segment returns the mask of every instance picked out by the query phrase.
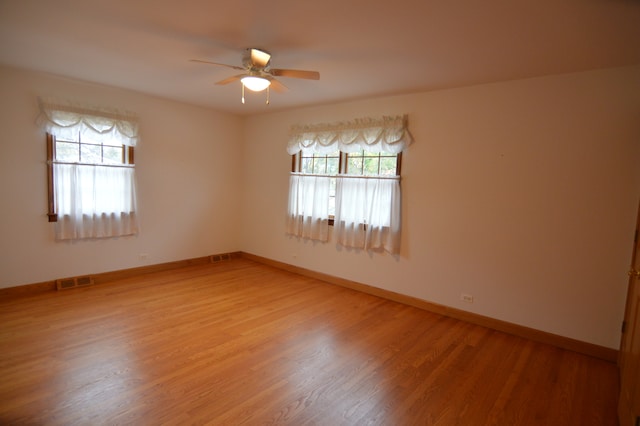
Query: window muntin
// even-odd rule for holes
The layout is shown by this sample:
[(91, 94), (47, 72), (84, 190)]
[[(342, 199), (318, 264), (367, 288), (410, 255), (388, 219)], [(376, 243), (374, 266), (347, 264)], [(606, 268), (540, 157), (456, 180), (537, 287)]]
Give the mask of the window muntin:
[(346, 173), (350, 175), (369, 176), (399, 176), (400, 154), (396, 154), (383, 152), (371, 152), (363, 150), (353, 153), (348, 153), (344, 154), (346, 158)]
[(339, 171), (340, 159), (340, 152), (336, 150), (333, 152), (325, 154), (318, 153), (311, 151), (302, 151), (299, 155), (299, 167), (297, 171), (301, 173), (310, 174), (337, 175)]
[(102, 164), (106, 165), (127, 164), (132, 164), (128, 159), (128, 154), (133, 148), (129, 149), (124, 145), (114, 142), (105, 142), (83, 141), (79, 134), (77, 140), (60, 139), (56, 138), (55, 143), (54, 156), (53, 160), (62, 163), (72, 163), (91, 164), (98, 165)]

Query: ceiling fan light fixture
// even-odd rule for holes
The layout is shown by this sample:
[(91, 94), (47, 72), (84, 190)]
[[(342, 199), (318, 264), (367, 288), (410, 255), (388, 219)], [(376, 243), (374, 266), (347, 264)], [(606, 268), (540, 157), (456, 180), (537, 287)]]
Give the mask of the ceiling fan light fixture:
[(252, 76), (246, 76), (241, 79), (242, 84), (248, 89), (253, 91), (258, 92), (262, 91), (269, 87), (271, 83), (268, 79), (260, 77)]

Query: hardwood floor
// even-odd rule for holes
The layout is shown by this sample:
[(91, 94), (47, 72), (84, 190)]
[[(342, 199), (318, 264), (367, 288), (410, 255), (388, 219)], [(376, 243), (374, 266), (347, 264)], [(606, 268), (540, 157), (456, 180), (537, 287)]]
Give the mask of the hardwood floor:
[(0, 424), (89, 425), (105, 424), (320, 425), (615, 425), (618, 387), (617, 367), (613, 363), (480, 327), (245, 260), (236, 260), (151, 274), (92, 287), (0, 300)]

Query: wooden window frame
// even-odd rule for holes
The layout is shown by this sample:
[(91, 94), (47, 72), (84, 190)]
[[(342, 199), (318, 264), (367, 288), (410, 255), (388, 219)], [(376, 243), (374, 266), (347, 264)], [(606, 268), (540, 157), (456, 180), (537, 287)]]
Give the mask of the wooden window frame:
[(48, 197), (48, 222), (57, 222), (58, 218), (55, 199), (54, 174), (53, 162), (55, 158), (55, 136), (47, 132), (46, 138), (47, 152), (47, 175)]

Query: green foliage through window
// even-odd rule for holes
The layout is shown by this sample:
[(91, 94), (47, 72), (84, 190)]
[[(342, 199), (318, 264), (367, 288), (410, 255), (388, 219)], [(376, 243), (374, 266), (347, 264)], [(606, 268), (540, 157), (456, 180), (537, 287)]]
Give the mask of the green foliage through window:
[(359, 152), (346, 154), (347, 158), (347, 174), (369, 176), (393, 176), (397, 175), (398, 158), (398, 154), (368, 152), (363, 150)]

